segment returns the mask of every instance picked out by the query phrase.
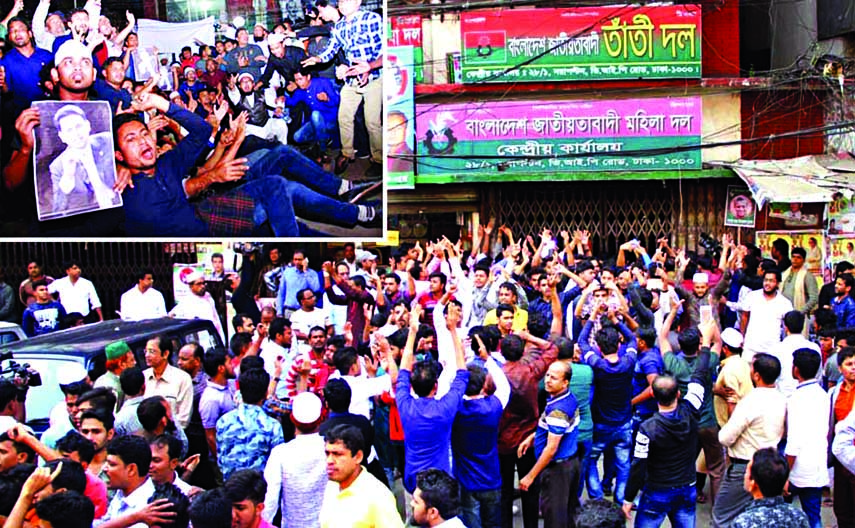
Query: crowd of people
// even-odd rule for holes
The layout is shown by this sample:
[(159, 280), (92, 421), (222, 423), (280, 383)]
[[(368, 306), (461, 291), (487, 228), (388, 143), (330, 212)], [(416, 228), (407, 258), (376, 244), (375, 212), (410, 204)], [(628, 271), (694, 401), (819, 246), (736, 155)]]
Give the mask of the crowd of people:
[[(11, 528), (46, 520), (52, 526), (182, 526), (283, 527), (404, 526), (510, 527), (519, 522), (525, 527), (624, 526), (629, 519), (638, 527), (695, 526), (700, 502), (710, 502), (713, 527), (822, 527), (822, 508), (830, 503), (839, 527), (855, 525), (855, 348), (851, 344), (855, 315), (853, 263), (837, 263), (834, 280), (823, 286), (805, 267), (805, 251), (775, 240), (771, 259), (750, 244), (736, 244), (726, 233), (708, 254), (674, 250), (665, 238), (649, 249), (631, 240), (609, 259), (593, 255), (586, 231), (542, 231), (539, 242), (492, 223), (479, 227), (468, 246), (445, 239), (394, 248), (387, 258), (347, 243), (336, 258), (313, 268), (301, 248), (273, 246), (245, 255), (239, 274), (224, 270), (219, 254), (211, 259), (235, 309), (227, 347), (210, 348), (151, 335), (141, 357), (120, 341), (106, 347), (108, 373), (92, 381), (85, 370), (61, 372), (60, 387), (65, 397), (51, 413), (51, 426), (40, 438), (18, 422), (25, 394), (7, 382), (0, 384), (0, 408), (7, 432), (0, 436), (0, 513)], [(68, 262), (67, 277), (52, 281), (35, 261), (19, 291), (28, 333), (50, 317), (31, 313), (42, 308), (98, 320), (99, 299), (75, 262)], [(144, 320), (168, 313), (149, 271), (142, 270), (137, 284), (122, 296), (122, 317)], [(211, 300), (201, 273), (185, 277), (192, 293), (170, 311), (173, 315), (221, 320), (224, 311)]]
[[(0, 158), (4, 188), (9, 191), (2, 208), (6, 235), (83, 236), (328, 236), (307, 221), (344, 228), (382, 228), (382, 78), (383, 17), (361, 7), (361, 0), (318, 0), (297, 23), (287, 18), (271, 29), (258, 22), (253, 28), (229, 27), (230, 34), (211, 45), (189, 42), (177, 56), (158, 52), (156, 42), (140, 42), (133, 13), (102, 13), (100, 0), (91, 0), (71, 13), (49, 12), (51, 0), (41, 0), (32, 16), (25, 16), (23, 1), (19, 0), (0, 26), (9, 40), (0, 60), (0, 95), (3, 107)], [(64, 150), (50, 166), (32, 160), (43, 145), (36, 145), (34, 130), (53, 124)], [(113, 113), (112, 138), (103, 132), (80, 105), (93, 101), (107, 101)], [(47, 107), (33, 104), (42, 101), (67, 102), (53, 115), (41, 115)], [(370, 158), (365, 171), (347, 170), (360, 157)], [(36, 200), (54, 219), (37, 216)]]

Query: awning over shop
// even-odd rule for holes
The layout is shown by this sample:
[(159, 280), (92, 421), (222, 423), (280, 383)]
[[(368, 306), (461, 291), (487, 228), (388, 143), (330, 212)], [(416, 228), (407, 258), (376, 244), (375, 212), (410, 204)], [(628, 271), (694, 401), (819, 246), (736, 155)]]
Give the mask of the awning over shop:
[(731, 163), (711, 163), (715, 165), (731, 168), (748, 186), (756, 203), (762, 207), (766, 202), (779, 203), (791, 203), (832, 202), (834, 194), (840, 192), (849, 199), (855, 192), (855, 160), (846, 153), (836, 155), (817, 155), (778, 160), (741, 160)]

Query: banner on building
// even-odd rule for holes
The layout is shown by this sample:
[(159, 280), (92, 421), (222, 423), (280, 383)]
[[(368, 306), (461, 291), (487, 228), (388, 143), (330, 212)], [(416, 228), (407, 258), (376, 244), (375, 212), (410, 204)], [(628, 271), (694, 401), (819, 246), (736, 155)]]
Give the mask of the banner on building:
[(820, 287), (824, 282), (824, 272), (827, 268), (826, 253), (826, 238), (822, 231), (807, 232), (767, 231), (758, 231), (756, 235), (755, 243), (761, 251), (763, 258), (772, 258), (771, 252), (773, 243), (778, 239), (783, 239), (789, 244), (790, 250), (797, 247), (804, 248), (806, 252), (805, 264), (808, 270), (816, 276)]
[(180, 54), (183, 47), (196, 42), (213, 46), (215, 42), (215, 17), (209, 17), (198, 21), (182, 23), (172, 23), (149, 19), (138, 19), (138, 34), (140, 46), (148, 47), (157, 46), (158, 53), (175, 54)]
[(673, 170), (701, 170), (700, 146), (702, 113), (700, 96), (602, 101), (598, 100), (563, 101), (508, 101), (439, 105), (416, 105), (418, 183), (441, 183), (463, 181), (484, 181), (519, 180), (521, 175), (530, 175), (534, 179), (542, 178), (544, 173), (565, 173)]
[(422, 17), (419, 15), (412, 15), (408, 16), (397, 16), (389, 17), (389, 32), (388, 47), (413, 46), (413, 58), (410, 64), (414, 73), (414, 83), (419, 84), (424, 83), (424, 53), (422, 45)]
[(851, 236), (848, 237), (832, 236), (829, 239), (829, 261), (832, 267), (842, 261), (847, 261), (855, 265), (855, 237)]
[(413, 72), (413, 46), (387, 47), (384, 69), (384, 90), (387, 113), (385, 124), (386, 128), (387, 162), (387, 189), (413, 189), (415, 184), (414, 173), (414, 144), (415, 140), (414, 119)]
[(577, 81), (633, 79), (701, 78), (701, 7), (696, 5), (654, 6), (618, 6), (530, 9), (504, 9), (469, 11), (461, 14), (463, 57), (463, 82)]
[(838, 192), (833, 195), (833, 199), (828, 205), (828, 233), (831, 235), (848, 234), (855, 234), (855, 197), (848, 198), (842, 193)]

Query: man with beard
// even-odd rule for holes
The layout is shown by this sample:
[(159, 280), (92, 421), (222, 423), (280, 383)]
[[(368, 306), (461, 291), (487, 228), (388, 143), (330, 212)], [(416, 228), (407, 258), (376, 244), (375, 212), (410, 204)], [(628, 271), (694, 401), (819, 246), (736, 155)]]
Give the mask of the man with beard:
[(777, 290), (781, 280), (781, 272), (775, 268), (764, 272), (762, 288), (748, 294), (742, 304), (743, 308), (741, 325), (744, 335), (743, 358), (749, 365), (755, 354), (769, 351), (775, 348), (781, 341), (784, 315), (793, 309), (792, 303)]
[(219, 418), (236, 407), (235, 399), (236, 387), (233, 381), (235, 377), (234, 366), (224, 349), (216, 348), (207, 352), (204, 357), (203, 366), (209, 380), (199, 402), (199, 412), (205, 433), (206, 441), (211, 453), (215, 457), (217, 452), (216, 433), (216, 423)]
[(205, 72), (199, 76), (199, 80), (208, 86), (216, 89), (217, 93), (220, 93), (224, 82), (229, 78), (226, 72), (219, 68), (216, 60), (208, 58), (205, 64)]
[[(3, 178), (7, 190), (13, 191), (20, 216), (33, 221), (32, 229), (42, 233), (50, 233), (59, 235), (72, 233), (78, 236), (115, 234), (125, 219), (122, 209), (114, 208), (48, 222), (35, 223), (36, 206), (31, 164), (34, 147), (34, 129), (41, 124), (41, 117), (38, 109), (30, 108), (23, 111), (15, 122), (18, 139), (13, 138), (14, 150), (3, 172)], [(51, 71), (51, 80), (54, 85), (57, 99), (61, 101), (87, 101), (95, 78), (95, 69), (90, 51), (86, 46), (75, 40), (70, 40), (59, 46), (54, 59), (55, 66)]]
[(35, 46), (32, 32), (27, 22), (21, 18), (14, 17), (7, 23), (8, 33), (8, 40), (12, 47), (0, 60), (0, 91), (4, 96), (4, 119), (13, 120), (34, 101), (42, 98), (42, 90), (40, 86), (40, 77), (42, 69), (52, 61), (51, 53)]
[(265, 57), (269, 57), (270, 54), (267, 40), (268, 36), (268, 32), (266, 26), (260, 22), (257, 22), (253, 28), (253, 35), (251, 41), (256, 45), (261, 48), (262, 52)]
[(333, 367), (325, 362), (325, 356), (327, 341), (327, 334), (323, 327), (315, 326), (309, 330), (308, 339), (309, 350), (301, 355), (292, 364), (286, 378), (286, 389), (292, 398), (300, 392), (309, 391), (320, 395), (333, 371)]
[(249, 116), (247, 127), (247, 134), (268, 140), (275, 140), (283, 144), (287, 144), (288, 128), (285, 120), (277, 118), (271, 118), (268, 111), (276, 108), (277, 104), (274, 98), (260, 89), (255, 89), (255, 81), (258, 77), (250, 71), (241, 71), (236, 78), (230, 76), (226, 92), (231, 103), (237, 113), (245, 111)]
[(186, 277), (185, 282), (189, 285), (191, 294), (183, 298), (172, 310), (169, 315), (175, 317), (186, 319), (191, 319), (198, 318), (208, 320), (212, 322), (220, 335), (224, 343), (225, 341), (225, 334), (212, 297), (206, 290), (206, 286), (204, 276), (198, 272), (193, 272)]
[(291, 46), (286, 44), (286, 37), (282, 34), (274, 33), (267, 36), (267, 42), (270, 52), (266, 67), (262, 75), (255, 86), (255, 90), (269, 86), (272, 77), (274, 73), (278, 73), (286, 84), (294, 80), (294, 73), (300, 69), (300, 61), (305, 58), (306, 54), (300, 47)]
[(100, 68), (100, 64), (93, 50), (104, 42), (104, 37), (99, 33), (90, 31), (90, 13), (85, 9), (76, 9), (71, 13), (69, 26), (70, 30), (70, 34), (65, 35), (55, 38), (52, 49), (53, 53), (56, 55), (60, 47), (68, 41), (74, 40), (84, 45), (90, 53), (96, 68)]

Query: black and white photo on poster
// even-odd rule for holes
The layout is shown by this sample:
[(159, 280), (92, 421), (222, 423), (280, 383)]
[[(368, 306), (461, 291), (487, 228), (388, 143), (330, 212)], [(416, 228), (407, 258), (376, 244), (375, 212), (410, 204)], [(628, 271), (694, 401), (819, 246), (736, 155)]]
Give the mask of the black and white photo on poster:
[(116, 168), (112, 129), (112, 113), (107, 101), (41, 101), (32, 103), (40, 112), (40, 124), (35, 130), (34, 166), (35, 170), (35, 190), (39, 221), (44, 221), (99, 210), (122, 206), (122, 197), (112, 189), (116, 180)]

